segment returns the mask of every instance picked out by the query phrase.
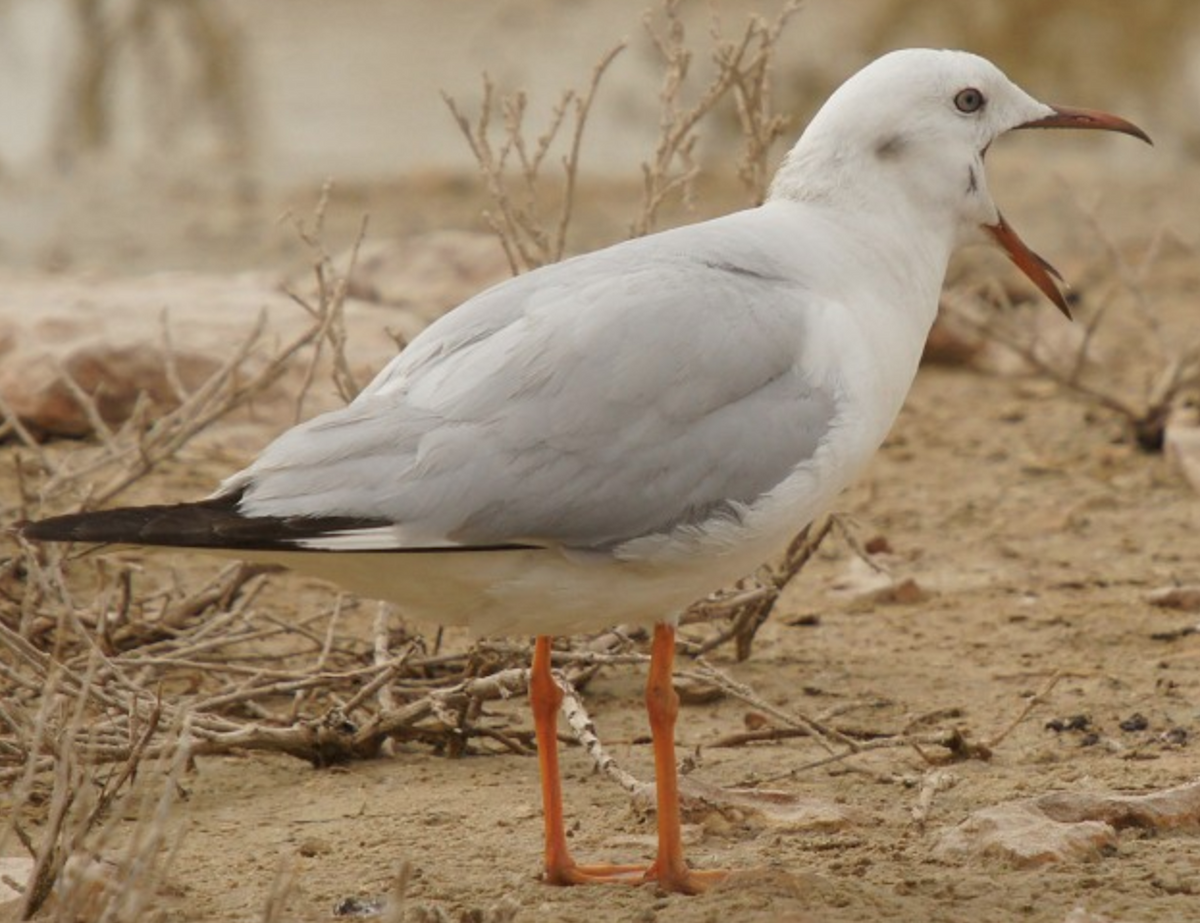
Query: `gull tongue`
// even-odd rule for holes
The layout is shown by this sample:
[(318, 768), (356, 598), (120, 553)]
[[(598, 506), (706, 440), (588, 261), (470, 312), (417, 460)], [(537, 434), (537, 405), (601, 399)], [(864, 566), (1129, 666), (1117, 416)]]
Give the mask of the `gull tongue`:
[(993, 225), (983, 225), (1005, 251), (1012, 261), (1058, 308), (1070, 320), (1071, 314), (1065, 298), (1056, 281), (1064, 282), (1061, 275), (1050, 263), (1028, 248), (1002, 216), (998, 214), (998, 222)]

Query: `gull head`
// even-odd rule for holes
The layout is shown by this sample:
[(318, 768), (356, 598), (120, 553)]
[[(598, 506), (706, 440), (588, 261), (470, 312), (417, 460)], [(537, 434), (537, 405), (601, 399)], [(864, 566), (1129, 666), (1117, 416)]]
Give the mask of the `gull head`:
[(940, 235), (950, 249), (984, 239), (996, 242), (1047, 297), (1069, 317), (1068, 305), (1055, 279), (1062, 279), (1051, 265), (1027, 247), (1007, 223), (991, 197), (984, 168), (985, 155), (994, 140), (1009, 131), (1031, 128), (1076, 128), (1121, 132), (1149, 142), (1148, 135), (1131, 123), (1103, 112), (1047, 105), (1028, 95), (987, 59), (963, 51), (908, 49), (889, 53), (866, 66), (837, 89), (809, 124), (772, 183), (771, 198), (816, 201), (864, 214), (868, 220), (894, 222), (899, 233)]

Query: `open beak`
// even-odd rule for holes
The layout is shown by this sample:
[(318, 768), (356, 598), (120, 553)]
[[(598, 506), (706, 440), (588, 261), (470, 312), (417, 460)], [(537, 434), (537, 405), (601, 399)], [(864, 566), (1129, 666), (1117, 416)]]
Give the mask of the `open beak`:
[[(1067, 318), (1071, 317), (1067, 302), (1058, 284), (1064, 280), (1052, 265), (1026, 246), (1000, 214), (996, 225), (985, 225), (985, 228), (1005, 251), (1013, 262), (1059, 309)], [(1118, 117), (1100, 111), (1052, 106), (1052, 114), (1017, 126), (1018, 129), (1035, 128), (1068, 128), (1112, 131), (1126, 134), (1152, 144), (1148, 135), (1134, 124)]]
[(1067, 318), (1072, 319), (1069, 307), (1058, 283), (1063, 283), (1062, 276), (1051, 264), (1033, 251), (1024, 243), (999, 212), (996, 225), (985, 225), (985, 228), (1005, 251), (1013, 262), (1059, 309)]

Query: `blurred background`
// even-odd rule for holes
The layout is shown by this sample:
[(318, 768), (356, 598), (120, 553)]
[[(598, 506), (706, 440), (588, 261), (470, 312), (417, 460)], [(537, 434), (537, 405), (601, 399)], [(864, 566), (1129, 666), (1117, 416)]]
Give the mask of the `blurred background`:
[[(636, 185), (658, 130), (661, 66), (642, 22), (647, 12), (662, 15), (656, 0), (339, 0), (0, 0), (0, 263), (9, 267), (244, 268), (287, 258), (290, 241), (273, 223), (286, 207), (306, 207), (325, 178), (335, 179), (343, 200), (371, 213), (374, 232), (477, 225), (482, 202), (474, 159), (440, 95), (445, 91), (472, 112), (481, 98), (480, 74), (488, 71), (500, 91), (527, 90), (531, 124), (541, 125), (564, 88), (584, 88), (597, 58), (622, 39), (629, 43), (604, 78), (587, 131), (580, 168), (589, 180)], [(1186, 0), (971, 0), (855, 0), (809, 0), (784, 31), (776, 64), (776, 106), (789, 115), (788, 144), (832, 87), (880, 52), (909, 45), (955, 46), (985, 54), (1041, 99), (1113, 110), (1142, 123), (1156, 139), (1158, 157), (1136, 159), (1139, 169), (1170, 170), (1195, 161), (1200, 145), (1200, 5)], [(750, 12), (774, 17), (777, 2), (683, 2), (679, 6), (695, 51), (694, 78), (703, 80), (714, 20), (726, 35), (737, 35)], [(725, 119), (708, 120), (700, 157), (706, 177), (721, 177), (724, 129), (737, 136), (732, 108)], [(1122, 145), (1093, 137), (1091, 146), (1118, 151)]]

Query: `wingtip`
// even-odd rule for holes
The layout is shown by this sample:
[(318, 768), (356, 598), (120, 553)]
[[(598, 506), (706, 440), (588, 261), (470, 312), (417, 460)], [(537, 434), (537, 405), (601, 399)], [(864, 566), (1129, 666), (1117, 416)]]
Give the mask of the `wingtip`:
[(75, 536), (71, 533), (81, 514), (69, 514), (37, 520), (23, 519), (12, 524), (7, 531), (22, 540), (37, 542), (58, 542), (75, 540)]

